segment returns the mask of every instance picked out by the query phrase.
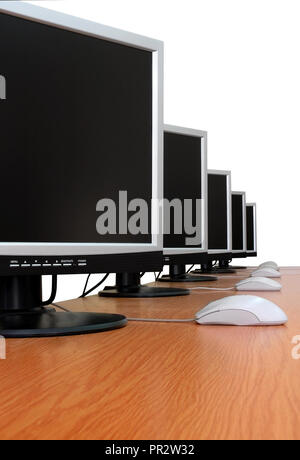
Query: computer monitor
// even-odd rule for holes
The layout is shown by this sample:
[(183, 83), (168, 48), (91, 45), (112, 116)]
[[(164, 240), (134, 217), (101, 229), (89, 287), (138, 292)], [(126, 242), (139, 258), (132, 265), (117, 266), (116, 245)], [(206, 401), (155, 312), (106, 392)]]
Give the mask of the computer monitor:
[(222, 269), (212, 264), (215, 262), (223, 260), (230, 261), (232, 258), (232, 216), (231, 208), (232, 204), (231, 193), (231, 171), (208, 170), (208, 251), (207, 260), (201, 266), (201, 270), (197, 270), (193, 273), (220, 273), (224, 271), (227, 273), (229, 269)]
[(257, 257), (257, 210), (256, 203), (247, 203), (246, 206), (247, 231), (247, 257)]
[(232, 192), (232, 253), (235, 258), (244, 257), (246, 256), (247, 249), (246, 230), (246, 196), (245, 192)]
[(163, 276), (160, 281), (168, 282), (172, 281), (181, 282), (198, 282), (212, 279), (205, 277), (197, 277), (186, 273), (186, 264), (201, 263), (207, 254), (207, 132), (174, 126), (166, 125), (164, 131), (164, 260), (165, 264), (170, 266), (170, 276)]
[[(246, 219), (246, 192), (232, 192), (232, 259), (237, 258), (247, 258), (247, 242)], [(247, 268), (244, 266), (231, 266), (228, 261), (222, 261), (221, 268), (243, 269)]]
[[(6, 83), (6, 97), (0, 100), (1, 152), (0, 211), (1, 215), (0, 244), (0, 334), (13, 337), (24, 336), (59, 335), (91, 332), (125, 325), (125, 317), (111, 315), (73, 314), (56, 313), (42, 308), (41, 291), (41, 276), (111, 272), (123, 274), (160, 270), (163, 263), (162, 217), (159, 202), (163, 195), (162, 167), (163, 163), (163, 43), (21, 2), (0, 2), (0, 72)], [(148, 232), (132, 234), (128, 230), (123, 204), (119, 203), (121, 191), (127, 200), (142, 199), (148, 206)], [(128, 207), (128, 218), (134, 214)]]

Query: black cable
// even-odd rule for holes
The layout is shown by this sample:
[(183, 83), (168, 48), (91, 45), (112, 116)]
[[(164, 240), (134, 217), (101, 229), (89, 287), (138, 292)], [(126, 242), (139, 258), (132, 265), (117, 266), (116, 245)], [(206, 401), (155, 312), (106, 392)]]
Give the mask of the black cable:
[(109, 276), (110, 274), (111, 273), (107, 273), (99, 283), (92, 288), (88, 290), (89, 291), (83, 293), (83, 295), (79, 298), (83, 298), (90, 294), (92, 292), (103, 284)]
[(47, 306), (51, 305), (56, 307), (64, 311), (69, 313), (70, 311), (63, 307), (59, 305), (54, 303), (56, 296), (57, 292), (58, 276), (56, 275), (52, 275), (52, 286), (50, 298), (46, 301), (42, 303), (42, 306)]
[(162, 273), (162, 271), (158, 273), (160, 274), (156, 275), (155, 271), (154, 273), (156, 282), (157, 281), (158, 281)]
[(81, 296), (78, 298), (83, 298), (85, 295), (86, 290), (91, 276), (91, 275), (90, 273), (87, 277), (87, 279), (84, 287), (83, 292)]
[(65, 312), (70, 313), (71, 313), (71, 311), (55, 303), (50, 304), (59, 309), (60, 309)]
[(189, 270), (188, 270), (186, 274), (189, 274), (191, 272), (195, 265), (192, 265)]
[(196, 321), (196, 319), (195, 318), (187, 319), (160, 319), (142, 318), (127, 318), (128, 321), (135, 322), (153, 322), (172, 323), (189, 323), (191, 322), (195, 323)]
[(47, 301), (43, 302), (42, 301), (42, 306), (46, 306), (53, 303), (55, 300), (55, 299), (57, 292), (57, 275), (52, 275), (52, 286), (50, 298)]

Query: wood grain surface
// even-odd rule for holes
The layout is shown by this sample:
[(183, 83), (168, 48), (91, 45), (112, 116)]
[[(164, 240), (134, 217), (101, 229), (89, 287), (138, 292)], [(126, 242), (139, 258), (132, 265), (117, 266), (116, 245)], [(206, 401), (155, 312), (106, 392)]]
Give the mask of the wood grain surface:
[[(98, 334), (73, 337), (46, 339), (7, 340), (7, 359), (0, 361), (1, 388), (0, 397), (0, 439), (58, 439), (161, 440), (180, 439), (184, 440), (213, 439), (300, 439), (300, 360), (292, 360), (293, 337), (300, 334), (300, 269), (288, 268), (282, 270), (283, 292), (257, 294), (277, 303), (289, 316), (289, 325), (280, 327), (246, 327), (200, 326), (195, 324), (131, 323), (124, 329)], [(165, 318), (189, 318), (211, 301), (233, 294), (229, 292), (194, 291), (190, 296), (184, 297), (157, 299), (106, 299), (95, 296), (87, 299), (65, 302), (64, 306), (76, 311), (116, 312), (132, 317)], [(241, 270), (236, 278), (228, 274), (209, 286), (225, 287), (232, 286), (247, 273)]]

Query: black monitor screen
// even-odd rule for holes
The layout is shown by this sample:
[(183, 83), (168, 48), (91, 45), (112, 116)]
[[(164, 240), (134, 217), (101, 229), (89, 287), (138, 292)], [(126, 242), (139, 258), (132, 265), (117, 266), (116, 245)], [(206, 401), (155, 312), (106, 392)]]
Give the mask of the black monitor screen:
[(112, 234), (100, 236), (96, 229), (96, 223), (99, 213), (95, 211), (97, 202), (102, 199), (111, 199), (118, 205), (119, 191), (127, 191), (129, 201), (136, 198), (144, 199), (149, 205), (149, 228), (151, 228), (152, 168), (152, 58), (151, 52), (11, 16), (1, 13), (0, 18), (0, 74), (5, 77), (7, 90), (6, 100), (0, 100), (1, 152), (0, 183), (0, 213), (1, 217), (0, 242), (135, 243), (152, 243), (151, 234), (125, 235)]
[(232, 249), (236, 251), (244, 251), (243, 242), (244, 227), (243, 214), (243, 199), (242, 195), (232, 195)]
[(170, 202), (175, 199), (180, 200), (183, 209), (182, 216), (182, 234), (176, 234), (175, 223), (176, 216), (171, 207), (170, 216), (170, 232), (164, 236), (164, 247), (167, 248), (202, 247), (202, 244), (192, 245), (187, 244), (187, 239), (191, 236), (185, 231), (184, 216), (184, 200), (192, 200), (192, 211), (191, 222), (195, 227), (196, 223), (196, 211), (200, 212), (199, 208), (196, 209), (197, 203), (202, 197), (202, 183), (201, 176), (202, 172), (201, 145), (201, 138), (192, 136), (166, 132), (164, 138), (164, 198)]
[(254, 207), (252, 206), (247, 206), (247, 215), (246, 213), (247, 219), (247, 251), (253, 251), (255, 250), (254, 231)]
[(228, 195), (227, 180), (227, 176), (218, 174), (208, 174), (208, 248), (211, 250), (223, 250), (228, 248), (228, 216), (227, 199)]

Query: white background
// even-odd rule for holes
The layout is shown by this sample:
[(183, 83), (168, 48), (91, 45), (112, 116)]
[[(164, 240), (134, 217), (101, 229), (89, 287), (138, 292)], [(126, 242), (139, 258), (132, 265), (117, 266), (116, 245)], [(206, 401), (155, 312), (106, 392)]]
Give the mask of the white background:
[[(55, 1), (31, 2), (46, 7), (165, 41), (165, 119), (166, 123), (207, 130), (209, 134), (209, 167), (215, 169), (232, 169), (233, 190), (247, 190), (247, 202), (257, 201), (258, 207), (258, 231), (259, 259), (249, 261), (253, 263), (268, 260), (275, 260), (281, 265), (299, 265), (300, 248), (298, 241), (300, 219), (298, 214), (299, 166), (300, 139), (299, 132), (300, 94), (300, 0), (103, 0)], [(84, 282), (84, 277), (61, 277), (60, 282), (58, 300), (71, 298), (79, 294)]]

